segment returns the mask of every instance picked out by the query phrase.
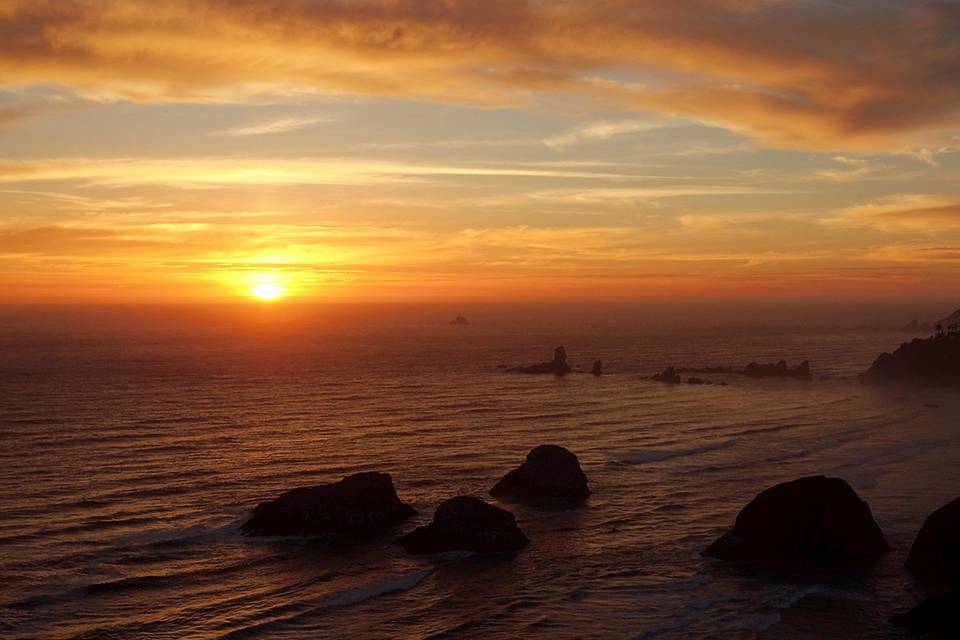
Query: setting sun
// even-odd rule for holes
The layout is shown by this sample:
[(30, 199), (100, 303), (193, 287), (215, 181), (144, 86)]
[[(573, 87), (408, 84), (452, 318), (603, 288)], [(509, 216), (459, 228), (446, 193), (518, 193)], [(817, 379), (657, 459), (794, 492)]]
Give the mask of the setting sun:
[(273, 283), (258, 283), (252, 286), (250, 291), (253, 296), (261, 300), (268, 301), (273, 301), (283, 296), (286, 290), (280, 285)]

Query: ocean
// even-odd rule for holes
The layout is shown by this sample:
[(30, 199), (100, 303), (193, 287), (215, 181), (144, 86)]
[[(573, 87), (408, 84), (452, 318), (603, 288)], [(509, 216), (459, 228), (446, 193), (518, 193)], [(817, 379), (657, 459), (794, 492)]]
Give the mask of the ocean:
[[(886, 620), (920, 599), (901, 567), (914, 536), (928, 513), (959, 495), (960, 395), (955, 390), (867, 388), (855, 380), (877, 355), (907, 339), (886, 307), (776, 307), (616, 305), (374, 305), (309, 307), (280, 303), (239, 307), (4, 307), (0, 320), (0, 637), (24, 639), (97, 638), (762, 638), (906, 638)], [(869, 572), (825, 583), (794, 580), (702, 558), (698, 553), (724, 531), (751, 497), (775, 483), (812, 474), (842, 476), (866, 499), (893, 549)], [(390, 472), (400, 497), (420, 514), (382, 537), (356, 547), (332, 548), (310, 538), (245, 537), (238, 528), (254, 505), (293, 487), (331, 482), (364, 469)], [(515, 554), (408, 556), (391, 541), (429, 518), (438, 502), (458, 494), (475, 494), (512, 511), (532, 544)], [(540, 443), (562, 444), (578, 455), (594, 492), (583, 508), (551, 511), (492, 500), (487, 490)], [(734, 366), (779, 360), (811, 362), (814, 380), (750, 379), (734, 374), (703, 376), (729, 385), (666, 385), (647, 378), (667, 366)], [(607, 375), (531, 376), (505, 373), (502, 367), (548, 360), (557, 345), (565, 346), (573, 366), (587, 371), (600, 358)], [(468, 327), (448, 324), (460, 310), (472, 321)]]

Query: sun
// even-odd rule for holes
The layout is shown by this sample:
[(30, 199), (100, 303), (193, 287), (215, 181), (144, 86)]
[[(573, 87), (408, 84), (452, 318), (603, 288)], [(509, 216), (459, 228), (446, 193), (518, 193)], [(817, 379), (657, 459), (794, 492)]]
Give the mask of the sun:
[(285, 291), (284, 287), (275, 283), (261, 282), (253, 285), (250, 290), (251, 295), (258, 299), (265, 301), (271, 301), (279, 299), (284, 295)]

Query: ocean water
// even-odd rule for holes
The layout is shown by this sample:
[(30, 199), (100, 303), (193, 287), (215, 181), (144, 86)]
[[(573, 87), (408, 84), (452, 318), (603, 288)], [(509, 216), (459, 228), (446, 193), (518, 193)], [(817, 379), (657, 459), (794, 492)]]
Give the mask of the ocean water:
[[(854, 379), (879, 353), (907, 339), (882, 318), (782, 311), (748, 321), (739, 310), (622, 308), (469, 307), (470, 327), (448, 326), (457, 308), (294, 309), (277, 305), (245, 309), (5, 308), (0, 314), (0, 638), (730, 638), (907, 637), (885, 620), (920, 597), (900, 567), (925, 515), (959, 494), (960, 394), (946, 390), (872, 389)], [(866, 499), (894, 549), (869, 572), (827, 584), (795, 581), (701, 558), (698, 552), (731, 525), (737, 512), (753, 495), (773, 484), (817, 472), (844, 477)], [(564, 444), (578, 455), (594, 492), (584, 508), (552, 512), (506, 503), (533, 542), (517, 554), (482, 557), (463, 552), (412, 558), (391, 544), (396, 536), (430, 519), (435, 504), (456, 494), (485, 495), (491, 485), (539, 443)], [(381, 538), (355, 548), (333, 549), (308, 538), (251, 538), (238, 529), (251, 507), (289, 488), (328, 482), (364, 469), (391, 472), (399, 495), (421, 513)], [(669, 386), (646, 378), (666, 366), (735, 365), (781, 359), (810, 360), (816, 380), (752, 380), (734, 375), (708, 376), (729, 386)], [(542, 361), (565, 344), (572, 365), (585, 369), (601, 358), (609, 375), (529, 376), (506, 374), (498, 366)]]

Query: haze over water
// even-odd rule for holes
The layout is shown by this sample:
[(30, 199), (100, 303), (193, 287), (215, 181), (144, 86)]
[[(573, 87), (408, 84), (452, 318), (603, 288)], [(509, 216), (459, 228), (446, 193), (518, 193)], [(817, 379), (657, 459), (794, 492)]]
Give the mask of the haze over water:
[[(157, 307), (6, 307), (0, 315), (0, 636), (15, 638), (515, 638), (682, 638), (687, 637), (764, 638), (835, 637), (906, 638), (885, 620), (912, 602), (901, 564), (925, 515), (956, 496), (958, 393), (861, 387), (854, 379), (878, 354), (909, 338), (893, 329), (914, 316), (936, 318), (942, 306), (844, 305), (729, 305), (508, 305)], [(865, 575), (818, 585), (741, 570), (698, 556), (754, 494), (775, 483), (814, 473), (843, 476), (868, 503), (894, 550)], [(331, 482), (364, 469), (390, 472), (401, 498), (417, 507), (420, 515), (367, 545), (336, 551), (308, 538), (244, 537), (238, 527), (253, 506), (289, 488)], [(532, 543), (517, 555), (482, 557), (461, 552), (413, 558), (390, 543), (400, 534), (428, 520), (438, 502), (460, 493), (477, 495), (512, 510)], [(577, 453), (594, 492), (583, 509), (549, 512), (489, 498), (490, 486), (540, 443), (559, 443)], [(737, 375), (709, 376), (729, 386), (663, 385), (646, 378), (667, 366), (734, 366), (779, 360), (811, 362), (815, 380), (753, 380)], [(562, 343), (574, 367), (586, 370), (599, 358), (609, 375), (518, 376), (498, 368), (544, 360)], [(473, 322), (464, 328), (447, 324), (460, 310)]]

